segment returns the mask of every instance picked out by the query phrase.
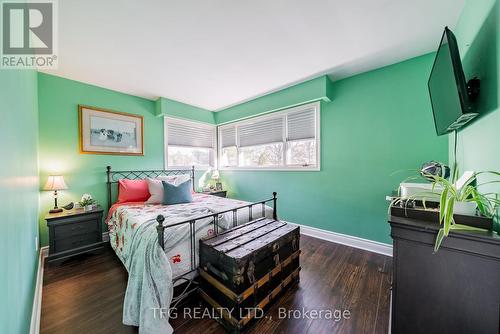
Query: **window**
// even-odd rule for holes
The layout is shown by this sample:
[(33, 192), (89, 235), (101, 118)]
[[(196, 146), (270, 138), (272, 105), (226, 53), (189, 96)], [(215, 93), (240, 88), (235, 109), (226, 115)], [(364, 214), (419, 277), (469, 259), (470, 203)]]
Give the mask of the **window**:
[(302, 169), (319, 170), (319, 112), (320, 104), (317, 102), (266, 115), (218, 127), (219, 141), (219, 168), (224, 169)]
[(183, 167), (196, 166), (203, 167), (214, 166), (215, 130), (215, 126), (207, 124), (170, 118), (165, 118), (166, 158), (166, 165), (169, 167)]

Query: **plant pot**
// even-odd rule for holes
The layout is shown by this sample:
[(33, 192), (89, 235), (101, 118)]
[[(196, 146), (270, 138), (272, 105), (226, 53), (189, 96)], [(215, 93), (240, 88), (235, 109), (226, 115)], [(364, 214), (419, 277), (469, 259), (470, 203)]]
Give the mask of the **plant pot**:
[[(439, 211), (436, 209), (430, 209), (426, 210), (422, 208), (405, 208), (396, 206), (392, 206), (390, 214), (393, 216), (407, 218), (415, 219), (423, 221), (431, 222), (439, 226)], [(460, 224), (484, 229), (491, 230), (493, 226), (493, 219), (476, 215), (468, 215), (454, 214), (454, 219), (457, 224)]]
[(92, 205), (87, 205), (84, 207), (84, 211), (92, 211), (93, 209), (93, 205), (91, 204)]
[(474, 202), (459, 201), (454, 203), (453, 212), (454, 214), (463, 215), (474, 215), (476, 214), (476, 210), (477, 204)]

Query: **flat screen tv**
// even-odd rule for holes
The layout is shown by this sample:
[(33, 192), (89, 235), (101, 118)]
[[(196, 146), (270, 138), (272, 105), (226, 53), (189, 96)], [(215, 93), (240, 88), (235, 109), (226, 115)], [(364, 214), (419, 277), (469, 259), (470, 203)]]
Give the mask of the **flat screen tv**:
[(428, 82), (428, 86), (432, 107), (437, 135), (442, 135), (457, 130), (470, 121), (478, 115), (475, 110), (473, 101), (477, 95), (479, 87), (479, 79), (472, 79), (467, 83), (465, 79), (456, 39), (452, 31), (446, 27), (442, 36), (439, 48), (436, 55)]

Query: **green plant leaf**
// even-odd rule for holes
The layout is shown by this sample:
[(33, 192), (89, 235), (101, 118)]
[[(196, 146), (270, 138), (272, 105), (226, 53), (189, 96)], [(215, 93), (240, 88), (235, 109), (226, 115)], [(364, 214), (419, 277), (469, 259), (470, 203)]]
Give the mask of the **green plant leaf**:
[(494, 181), (490, 181), (478, 184), (477, 185), (476, 187), (478, 188), (484, 185), (486, 185), (496, 183), (500, 183), (500, 180), (496, 180)]
[(450, 197), (447, 202), (445, 213), (444, 222), (444, 227), (443, 225), (445, 237), (446, 236), (448, 236), (451, 226), (454, 222), (453, 217), (453, 211), (455, 199), (454, 197)]
[(440, 230), (439, 228), (438, 234), (437, 234), (435, 243), (434, 248), (434, 253), (437, 253), (443, 240), (445, 236), (444, 234), (444, 230), (442, 227)]
[(397, 170), (391, 173), (390, 176), (393, 176), (399, 173), (406, 172), (410, 172), (415, 173), (415, 172), (419, 173), (421, 171), (417, 169), (399, 169), (401, 170)]
[(480, 193), (474, 188), (472, 195), (473, 200), (477, 205), (479, 210), (483, 215), (488, 216), (490, 215), (489, 204), (489, 203), (486, 199), (486, 202)]
[(441, 224), (443, 223), (444, 215), (446, 207), (447, 200), (448, 188), (445, 188), (442, 193), (440, 198), (440, 202), (439, 219), (439, 223)]
[(453, 224), (451, 228), (453, 230), (471, 231), (482, 231), (480, 232), (489, 231), (486, 229), (484, 229), (476, 227), (460, 224)]

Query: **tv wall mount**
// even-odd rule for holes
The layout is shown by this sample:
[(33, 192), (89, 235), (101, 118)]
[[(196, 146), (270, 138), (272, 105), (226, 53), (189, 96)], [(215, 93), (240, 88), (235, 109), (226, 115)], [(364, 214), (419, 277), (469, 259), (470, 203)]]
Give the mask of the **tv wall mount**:
[(480, 90), (480, 79), (479, 79), (476, 77), (474, 77), (467, 82), (467, 87), (466, 85), (467, 90), (467, 94), (469, 101), (474, 102), (477, 98), (479, 94)]

